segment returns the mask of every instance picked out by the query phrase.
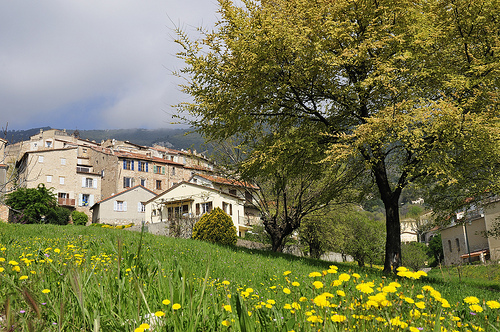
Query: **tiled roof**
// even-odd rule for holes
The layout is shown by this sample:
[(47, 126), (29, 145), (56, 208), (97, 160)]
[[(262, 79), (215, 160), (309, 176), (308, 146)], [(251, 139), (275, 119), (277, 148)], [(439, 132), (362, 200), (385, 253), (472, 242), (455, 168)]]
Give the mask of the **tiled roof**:
[(258, 189), (258, 187), (251, 184), (247, 182), (244, 182), (231, 179), (227, 179), (222, 177), (213, 176), (201, 174), (197, 174), (195, 175), (216, 183), (230, 185), (234, 186), (245, 187), (254, 189)]

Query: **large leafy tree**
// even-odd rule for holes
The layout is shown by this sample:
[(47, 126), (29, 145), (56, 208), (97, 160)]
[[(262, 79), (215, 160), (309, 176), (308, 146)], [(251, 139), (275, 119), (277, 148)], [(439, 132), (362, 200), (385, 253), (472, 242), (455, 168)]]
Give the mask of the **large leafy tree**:
[(437, 193), (447, 192), (447, 187), (452, 185), (457, 192), (471, 195), (493, 189), (494, 178), (498, 176), (498, 131), (499, 18), (500, 8), (498, 1), (450, 0), (413, 1), (405, 0), (265, 0), (259, 1), (243, 0), (244, 6), (236, 6), (229, 0), (219, 0), (221, 18), (215, 30), (205, 32), (202, 38), (192, 41), (180, 30), (178, 43), (184, 48), (179, 54), (187, 66), (178, 73), (188, 79), (183, 91), (193, 96), (193, 102), (181, 105), (182, 110), (188, 112), (191, 124), (209, 139), (224, 139), (237, 134), (244, 138), (253, 138), (256, 132), (266, 133), (265, 138), (270, 139), (274, 133), (286, 132), (291, 128), (309, 134), (325, 155), (324, 162), (348, 164), (367, 171), (384, 204), (386, 216), (386, 236), (384, 269), (387, 273), (401, 265), (400, 221), (398, 201), (404, 188), (413, 181), (431, 185)]
[(14, 213), (14, 222), (33, 224), (48, 221), (48, 217), (51, 219), (57, 219), (56, 215), (57, 205), (57, 200), (55, 195), (50, 188), (46, 188), (42, 183), (36, 188), (19, 188), (11, 193), (7, 194), (6, 203)]

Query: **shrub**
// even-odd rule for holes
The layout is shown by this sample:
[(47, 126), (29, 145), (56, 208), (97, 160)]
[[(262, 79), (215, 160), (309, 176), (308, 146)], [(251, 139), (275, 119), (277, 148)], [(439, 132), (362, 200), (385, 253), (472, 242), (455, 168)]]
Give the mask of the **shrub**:
[(77, 211), (73, 211), (71, 214), (72, 219), (74, 224), (77, 225), (86, 225), (88, 221), (88, 216), (83, 212)]
[(227, 245), (234, 245), (237, 241), (237, 235), (235, 226), (234, 226), (231, 218), (219, 208), (216, 208), (208, 214), (204, 214), (196, 224), (194, 225), (192, 238), (194, 239)]
[(427, 247), (425, 244), (416, 242), (412, 242), (408, 243), (403, 243), (401, 249), (402, 253), (403, 265), (414, 270), (418, 270), (420, 268), (425, 266), (428, 259), (427, 252)]
[(45, 223), (58, 225), (67, 225), (69, 221), (70, 217), (70, 211), (66, 208), (58, 206), (57, 206), (48, 212), (45, 221)]

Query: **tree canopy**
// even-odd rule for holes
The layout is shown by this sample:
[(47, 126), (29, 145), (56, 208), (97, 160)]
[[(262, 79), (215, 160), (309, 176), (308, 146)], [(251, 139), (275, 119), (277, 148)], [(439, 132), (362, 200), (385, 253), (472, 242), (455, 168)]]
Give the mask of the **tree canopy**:
[[(184, 91), (193, 97), (193, 102), (180, 105), (180, 109), (188, 113), (191, 124), (208, 139), (217, 140), (237, 135), (248, 142), (257, 136), (272, 142), (283, 137), (275, 133), (302, 132), (305, 138), (318, 145), (323, 162), (333, 165), (345, 164), (364, 172), (377, 189), (386, 211), (386, 237), (384, 271), (388, 272), (401, 266), (400, 222), (398, 201), (402, 191), (409, 183), (419, 183), (432, 187), (435, 193), (448, 193), (448, 187), (463, 195), (474, 195), (495, 190), (499, 158), (498, 139), (500, 135), (498, 124), (499, 52), (499, 21), (500, 7), (498, 1), (448, 0), (415, 1), (377, 0), (265, 0), (259, 1), (243, 0), (243, 6), (238, 6), (229, 0), (219, 0), (220, 20), (213, 31), (205, 31), (201, 39), (191, 40), (183, 31), (179, 31), (178, 43), (184, 48), (178, 54), (187, 64), (178, 74), (185, 77)], [(265, 158), (264, 150), (258, 145), (250, 158)], [(457, 194), (449, 205), (462, 199)]]

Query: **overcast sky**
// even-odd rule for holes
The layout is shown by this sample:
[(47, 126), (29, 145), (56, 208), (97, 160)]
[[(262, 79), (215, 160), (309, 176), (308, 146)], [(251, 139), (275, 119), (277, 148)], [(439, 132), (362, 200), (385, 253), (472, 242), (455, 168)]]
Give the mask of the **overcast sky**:
[(172, 105), (189, 99), (179, 89), (180, 80), (172, 75), (172, 71), (181, 68), (184, 64), (174, 56), (179, 48), (173, 41), (174, 34), (172, 30), (176, 24), (196, 37), (195, 27), (201, 26), (212, 28), (217, 18), (217, 0), (17, 0), (13, 1), (3, 0), (0, 4), (0, 129), (7, 124), (9, 129), (26, 129), (45, 126), (62, 129), (103, 129), (172, 127), (170, 114), (177, 112)]

